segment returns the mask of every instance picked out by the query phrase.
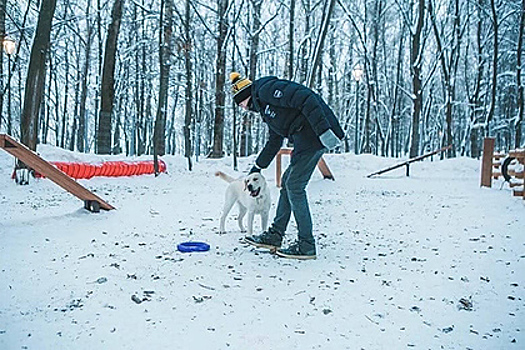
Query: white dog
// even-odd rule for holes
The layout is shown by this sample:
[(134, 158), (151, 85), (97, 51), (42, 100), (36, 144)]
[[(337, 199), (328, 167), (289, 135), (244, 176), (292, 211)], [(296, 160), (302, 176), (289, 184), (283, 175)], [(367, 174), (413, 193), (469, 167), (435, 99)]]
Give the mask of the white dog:
[(239, 209), (238, 223), (241, 231), (245, 231), (243, 223), (243, 219), (246, 213), (248, 213), (247, 232), (250, 236), (253, 232), (254, 215), (258, 213), (261, 217), (262, 232), (267, 229), (269, 213), (271, 205), (271, 196), (265, 178), (259, 173), (253, 173), (247, 176), (243, 179), (235, 179), (220, 171), (218, 171), (214, 174), (229, 183), (225, 196), (225, 201), (220, 223), (220, 232), (225, 233), (225, 221), (227, 216), (235, 203), (238, 203)]

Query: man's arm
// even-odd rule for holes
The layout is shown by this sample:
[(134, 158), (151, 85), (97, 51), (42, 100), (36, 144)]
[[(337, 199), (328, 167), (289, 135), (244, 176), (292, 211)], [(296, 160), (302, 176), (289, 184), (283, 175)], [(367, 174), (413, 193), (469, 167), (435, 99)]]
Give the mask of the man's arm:
[(270, 128), (269, 133), (270, 133), (269, 138), (261, 152), (259, 154), (255, 162), (255, 165), (250, 172), (258, 171), (256, 169), (263, 169), (267, 168), (281, 148), (284, 138), (273, 132)]

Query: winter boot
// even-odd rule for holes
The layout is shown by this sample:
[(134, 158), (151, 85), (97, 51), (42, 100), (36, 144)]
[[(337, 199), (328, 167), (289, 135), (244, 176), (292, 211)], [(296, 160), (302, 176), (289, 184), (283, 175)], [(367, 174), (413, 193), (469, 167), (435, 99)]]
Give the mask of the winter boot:
[(301, 244), (297, 241), (290, 244), (287, 248), (279, 249), (276, 252), (277, 255), (284, 258), (296, 259), (305, 260), (312, 259), (316, 259), (316, 249), (314, 244), (306, 243)]
[(268, 230), (259, 235), (255, 235), (244, 237), (244, 241), (249, 244), (259, 248), (264, 248), (274, 250), (280, 247), (283, 237), (280, 233), (271, 227)]

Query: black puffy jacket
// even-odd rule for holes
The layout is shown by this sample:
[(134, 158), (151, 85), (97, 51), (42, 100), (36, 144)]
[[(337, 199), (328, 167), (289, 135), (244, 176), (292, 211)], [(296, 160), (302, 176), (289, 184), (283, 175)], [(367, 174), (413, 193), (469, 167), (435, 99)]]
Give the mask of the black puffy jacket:
[(289, 138), (294, 144), (294, 154), (296, 155), (307, 150), (318, 150), (323, 148), (318, 137), (330, 128), (336, 136), (343, 140), (344, 133), (334, 113), (319, 95), (305, 86), (288, 80), (283, 80), (270, 76), (255, 80), (252, 84), (252, 90), (251, 109), (260, 113), (264, 122), (268, 124), (270, 133), (268, 141), (256, 160), (256, 164), (261, 168), (266, 168), (274, 158), (282, 145), (284, 138)]

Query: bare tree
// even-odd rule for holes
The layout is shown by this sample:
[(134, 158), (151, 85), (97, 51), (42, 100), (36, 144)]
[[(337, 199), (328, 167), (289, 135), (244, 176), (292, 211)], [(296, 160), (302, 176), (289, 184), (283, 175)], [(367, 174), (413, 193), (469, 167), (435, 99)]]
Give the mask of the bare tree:
[(160, 77), (159, 96), (153, 137), (154, 151), (154, 155), (164, 156), (166, 147), (165, 136), (166, 120), (170, 70), (171, 64), (171, 46), (172, 24), (173, 7), (172, 0), (161, 0), (161, 13), (160, 17), (161, 29), (159, 32), (159, 57)]
[(21, 141), (32, 150), (36, 150), (39, 120), (39, 116), (44, 90), (46, 70), (46, 63), (50, 42), (51, 26), (56, 6), (56, 0), (43, 0), (41, 4), (36, 32), (31, 51), (28, 73), (25, 88), (24, 104), (21, 121)]
[(307, 85), (311, 88), (315, 85), (316, 72), (320, 61), (325, 39), (327, 34), (334, 7), (336, 0), (326, 0), (326, 10), (324, 14), (319, 34), (312, 59), (312, 65), (309, 72)]
[(295, 24), (295, 8), (296, 0), (290, 0), (289, 19), (289, 35), (288, 52), (287, 73), (288, 79), (293, 80), (294, 76), (294, 54)]
[[(0, 50), (0, 128), (1, 130), (3, 115), (3, 108), (4, 86), (3, 61), (3, 52), (4, 54), (3, 47)], [(7, 36), (5, 30), (6, 3), (6, 0), (0, 0), (0, 38), (3, 42)], [(8, 71), (9, 69), (11, 67), (8, 67)]]
[(310, 35), (311, 27), (312, 13), (312, 9), (311, 0), (301, 0), (302, 5), (305, 13), (304, 24), (304, 38), (300, 46), (299, 65), (299, 74), (298, 81), (301, 83), (305, 83), (307, 79), (308, 71), (308, 57), (310, 53), (311, 39)]
[(493, 28), (493, 45), (492, 68), (491, 97), (489, 111), (487, 115), (485, 132), (488, 136), (490, 128), (490, 124), (494, 117), (496, 104), (498, 72), (498, 63), (499, 41), (499, 25), (496, 6), (495, 0), (490, 0), (490, 5), (491, 17)]
[(86, 34), (85, 38), (80, 38), (84, 45), (84, 61), (81, 78), (81, 91), (78, 121), (78, 130), (77, 143), (78, 151), (83, 152), (87, 149), (87, 139), (88, 135), (87, 131), (86, 108), (88, 89), (88, 81), (89, 69), (91, 61), (91, 48), (93, 36), (93, 27), (89, 19), (90, 7), (90, 2), (88, 2), (86, 10)]
[[(460, 56), (460, 45), (463, 31), (460, 25), (460, 15), (459, 0), (454, 0), (454, 12), (451, 36), (445, 50), (443, 35), (439, 30), (433, 3), (434, 0), (429, 0), (428, 5), (430, 16), (430, 20), (434, 34), (442, 70), (444, 87), (443, 91), (445, 103), (445, 117), (446, 123), (445, 146), (453, 144), (453, 109), (455, 102), (456, 90), (455, 86), (457, 69)], [(453, 147), (447, 151), (449, 157), (455, 156), (455, 148)]]
[(410, 44), (410, 66), (412, 81), (412, 98), (413, 102), (411, 126), (411, 139), (409, 156), (412, 158), (419, 155), (420, 131), (420, 121), (422, 106), (422, 81), (421, 77), (423, 57), (422, 53), (423, 49), (423, 46), (421, 42), (421, 36), (423, 29), (425, 17), (425, 0), (417, 0), (417, 16), (414, 28), (411, 23), (408, 23), (410, 30), (411, 41)]
[(123, 0), (115, 0), (112, 11), (112, 21), (108, 28), (104, 56), (104, 61), (101, 88), (101, 104), (99, 116), (97, 143), (97, 154), (111, 154), (111, 140), (112, 118), (115, 90), (114, 78), (117, 46), (122, 14)]
[[(260, 19), (261, 13), (262, 0), (250, 0), (252, 11), (252, 15), (251, 32), (249, 36), (250, 41), (249, 50), (249, 67), (248, 78), (252, 80), (256, 79), (257, 73), (258, 54), (260, 37), (261, 21)], [(248, 156), (252, 151), (251, 147), (253, 139), (252, 133), (253, 115), (250, 113), (242, 113), (242, 117), (240, 141), (240, 156)]]
[(219, 158), (223, 157), (224, 122), (225, 110), (225, 95), (224, 91), (225, 83), (226, 57), (227, 15), (226, 14), (229, 0), (217, 0), (218, 20), (217, 18), (218, 36), (216, 39), (217, 55), (215, 71), (215, 115), (213, 129), (214, 133), (213, 138), (213, 147), (212, 152), (210, 155), (211, 158)]
[(191, 11), (190, 0), (186, 0), (184, 27), (184, 39), (185, 43), (184, 48), (184, 58), (186, 77), (185, 100), (185, 114), (184, 127), (185, 153), (188, 163), (188, 169), (192, 171), (192, 158), (191, 160), (192, 153), (191, 130), (193, 115), (193, 70), (191, 53), (193, 48), (191, 33)]
[(522, 61), (523, 39), (525, 23), (525, 0), (522, 0), (521, 4), (520, 13), (520, 22), (519, 33), (517, 49), (517, 72), (516, 77), (518, 89), (518, 111), (516, 119), (515, 142), (514, 148), (518, 148), (521, 147), (522, 127), (524, 119), (524, 87), (522, 84)]

